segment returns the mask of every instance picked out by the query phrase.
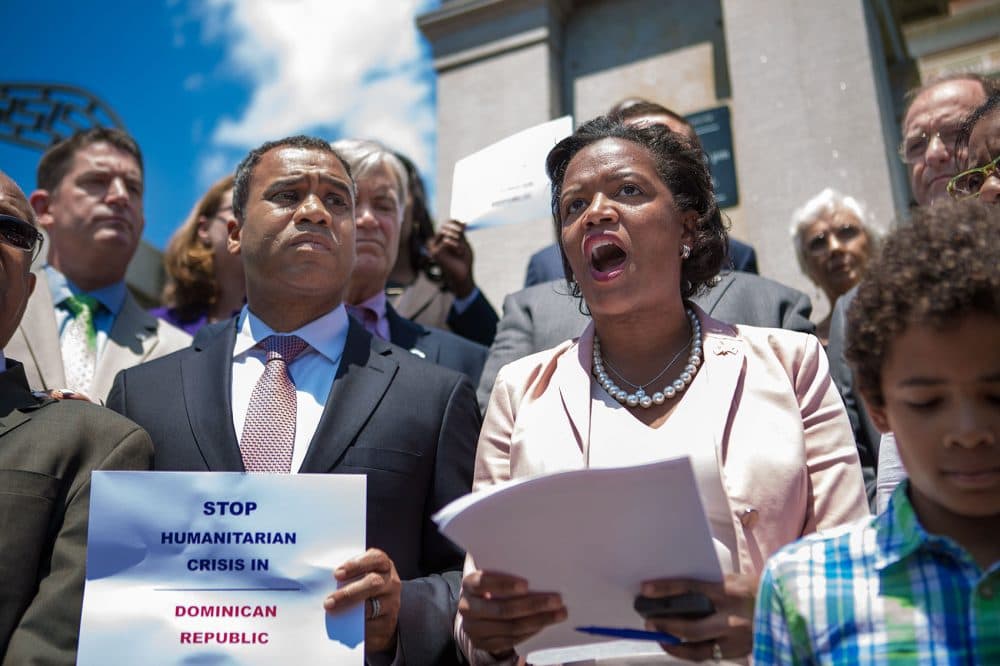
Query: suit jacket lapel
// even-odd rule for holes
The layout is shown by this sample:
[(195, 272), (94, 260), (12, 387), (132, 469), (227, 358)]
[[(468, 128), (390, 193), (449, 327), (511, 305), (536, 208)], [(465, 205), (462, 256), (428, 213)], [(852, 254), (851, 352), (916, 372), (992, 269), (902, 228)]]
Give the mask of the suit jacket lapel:
[(330, 394), (301, 468), (301, 472), (326, 473), (332, 470), (374, 412), (398, 370), (398, 363), (392, 357), (392, 347), (383, 341), (372, 337), (359, 323), (351, 319), (343, 353)]
[(226, 326), (219, 329), (211, 336), (199, 336), (192, 347), (195, 353), (185, 356), (181, 363), (181, 379), (184, 398), (194, 437), (210, 471), (245, 471), (233, 425), (232, 404), (232, 363), (236, 334), (236, 318)]
[(719, 275), (719, 282), (706, 292), (692, 298), (692, 302), (699, 306), (706, 313), (710, 315), (712, 314), (724, 294), (730, 287), (733, 283), (733, 277), (731, 272), (727, 272)]
[(400, 316), (391, 304), (386, 303), (386, 319), (388, 320), (391, 342), (405, 349), (409, 349), (416, 346), (418, 342), (422, 332), (420, 327), (411, 321)]
[(559, 389), (563, 405), (585, 458), (589, 459), (589, 446), (591, 411), (591, 390), (590, 371), (592, 364), (593, 344), (595, 331), (592, 321), (587, 326), (579, 338), (575, 352), (565, 353), (558, 359), (552, 380)]
[(428, 350), (424, 339), (427, 333), (426, 329), (410, 320), (402, 317), (388, 302), (386, 308), (386, 316), (389, 325), (391, 342), (396, 345), (403, 348), (420, 357), (433, 362), (437, 362), (437, 355), (436, 350)]
[[(122, 307), (115, 320), (109, 335), (108, 341), (95, 370), (93, 385), (96, 392), (102, 395), (108, 391), (115, 376), (119, 371), (136, 365), (146, 359), (157, 344), (157, 319), (142, 309), (130, 294), (126, 294)], [(100, 387), (105, 387), (102, 393)]]
[(702, 324), (704, 361), (699, 372), (702, 380), (708, 382), (710, 395), (714, 396), (712, 402), (698, 406), (704, 411), (702, 421), (711, 424), (721, 470), (726, 455), (725, 444), (727, 430), (740, 402), (739, 390), (745, 367), (745, 345), (732, 326), (707, 316), (702, 310), (695, 309)]
[[(41, 386), (58, 388), (65, 386), (66, 382), (58, 330), (51, 293), (44, 270), (35, 271), (36, 285), (18, 329), (18, 334), (41, 378)], [(28, 358), (18, 358), (15, 352), (14, 359), (29, 362)]]

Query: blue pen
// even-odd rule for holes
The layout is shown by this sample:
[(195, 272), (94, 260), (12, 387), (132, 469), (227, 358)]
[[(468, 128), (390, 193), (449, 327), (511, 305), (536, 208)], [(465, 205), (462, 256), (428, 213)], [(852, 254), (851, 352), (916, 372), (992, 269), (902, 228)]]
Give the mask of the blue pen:
[(624, 628), (615, 628), (595, 626), (583, 626), (574, 628), (575, 630), (587, 634), (632, 640), (646, 640), (655, 641), (671, 645), (676, 645), (682, 643), (680, 639), (672, 634), (655, 631), (640, 630)]

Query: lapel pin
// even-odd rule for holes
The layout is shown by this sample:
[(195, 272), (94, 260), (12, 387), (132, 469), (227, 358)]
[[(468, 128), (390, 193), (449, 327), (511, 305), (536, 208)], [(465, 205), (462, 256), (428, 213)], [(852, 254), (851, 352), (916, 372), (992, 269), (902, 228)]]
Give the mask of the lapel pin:
[(409, 351), (414, 355), (420, 358), (425, 359), (426, 359), (426, 354), (421, 350), (417, 348), (411, 348)]
[(726, 340), (717, 340), (714, 345), (714, 349), (713, 350), (714, 354), (719, 355), (736, 354), (738, 350), (736, 346), (732, 341)]

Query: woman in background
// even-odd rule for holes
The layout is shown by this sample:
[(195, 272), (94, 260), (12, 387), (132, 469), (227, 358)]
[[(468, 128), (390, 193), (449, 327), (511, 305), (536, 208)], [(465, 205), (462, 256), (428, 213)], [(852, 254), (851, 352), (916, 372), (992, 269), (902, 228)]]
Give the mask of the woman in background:
[(408, 171), (407, 199), (400, 231), (399, 250), (386, 290), (389, 301), (400, 315), (423, 325), (446, 330), (488, 347), (495, 337), (498, 317), (492, 306), (478, 288), (473, 280), (473, 254), (464, 232), (464, 224), (454, 220), (446, 221), (436, 233), (428, 208), (423, 182), (413, 162), (401, 154), (395, 153)]
[(241, 308), (246, 298), (242, 262), (239, 256), (230, 254), (227, 248), (229, 223), (234, 221), (232, 203), (233, 176), (227, 176), (214, 184), (196, 204), (186, 220), (172, 236), (164, 256), (164, 262), (167, 278), (162, 297), (164, 306), (150, 311), (155, 315), (186, 331), (192, 335), (205, 324), (227, 319)]
[(794, 212), (790, 229), (801, 271), (823, 291), (830, 304), (830, 312), (817, 326), (816, 334), (825, 347), (829, 334), (832, 308), (838, 298), (859, 282), (875, 249), (877, 237), (866, 221), (867, 215), (862, 205), (855, 199), (827, 187)]

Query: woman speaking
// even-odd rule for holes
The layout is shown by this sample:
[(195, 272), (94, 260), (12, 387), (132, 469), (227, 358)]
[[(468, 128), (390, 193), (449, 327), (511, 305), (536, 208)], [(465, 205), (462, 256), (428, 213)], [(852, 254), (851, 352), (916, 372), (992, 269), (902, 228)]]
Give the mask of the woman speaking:
[[(636, 129), (602, 116), (585, 124), (548, 153), (547, 170), (552, 183), (552, 209), (568, 279), (593, 318), (580, 338), (505, 366), (496, 379), (478, 445), (474, 489), (517, 478), (577, 468), (635, 465), (683, 455), (690, 457), (724, 574), (724, 583), (678, 580), (645, 581), (641, 593), (652, 598), (699, 591), (713, 601), (715, 612), (701, 619), (659, 619), (646, 621), (649, 628), (673, 634), (685, 642), (663, 648), (676, 657), (691, 660), (741, 658), (750, 653), (753, 597), (763, 562), (778, 548), (808, 533), (864, 516), (868, 506), (847, 415), (828, 373), (824, 352), (815, 337), (784, 330), (734, 326), (710, 318), (687, 300), (716, 276), (724, 259), (727, 238), (702, 153), (685, 138), (659, 125)], [(558, 593), (539, 593), (515, 574), (475, 570), (473, 551), (467, 564), (456, 627), (458, 642), (474, 664), (516, 659), (516, 644), (568, 615)], [(682, 507), (643, 507), (653, 525), (657, 513)]]

